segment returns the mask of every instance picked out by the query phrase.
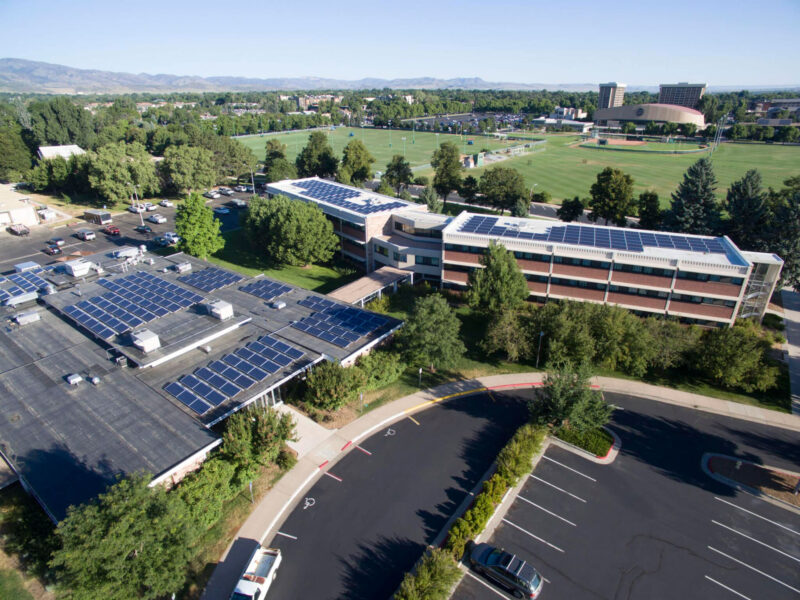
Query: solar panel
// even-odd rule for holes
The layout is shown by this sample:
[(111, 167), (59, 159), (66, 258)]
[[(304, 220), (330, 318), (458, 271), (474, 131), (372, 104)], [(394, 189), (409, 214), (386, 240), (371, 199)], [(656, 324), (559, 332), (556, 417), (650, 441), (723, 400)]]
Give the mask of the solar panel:
[(376, 201), (373, 196), (367, 196), (366, 200), (360, 203), (353, 202), (348, 199), (361, 197), (364, 192), (345, 188), (326, 182), (317, 180), (295, 182), (292, 184), (304, 190), (304, 195), (321, 201), (365, 215), (407, 206), (407, 203), (399, 201), (390, 201), (381, 199)]
[(265, 300), (270, 301), (279, 296), (293, 290), (290, 286), (264, 278), (260, 278), (255, 281), (239, 288), (240, 290)]
[(215, 267), (211, 267), (200, 271), (191, 273), (177, 278), (180, 281), (206, 292), (210, 292), (227, 286), (242, 280), (244, 277), (238, 274)]
[(164, 386), (164, 390), (171, 394), (182, 403), (200, 416), (212, 408), (209, 404), (192, 392), (174, 381)]
[(359, 338), (367, 335), (380, 328), (388, 322), (386, 318), (358, 308), (341, 306), (331, 301), (313, 296), (308, 296), (298, 303), (317, 311), (292, 324), (294, 328), (330, 343), (341, 347), (345, 347)]

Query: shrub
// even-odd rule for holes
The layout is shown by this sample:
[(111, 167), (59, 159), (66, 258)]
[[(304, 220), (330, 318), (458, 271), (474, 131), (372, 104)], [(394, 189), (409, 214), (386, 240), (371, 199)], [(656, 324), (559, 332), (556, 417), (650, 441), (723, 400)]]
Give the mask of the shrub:
[(467, 542), (471, 540), (475, 535), (469, 522), (463, 516), (455, 521), (451, 527), (445, 548), (456, 560), (460, 560), (464, 553)]
[(307, 375), (305, 400), (312, 406), (324, 410), (337, 410), (356, 398), (357, 394), (363, 383), (363, 373), (358, 369), (342, 367), (339, 363), (324, 361), (314, 367)]
[(613, 437), (603, 429), (591, 429), (583, 432), (579, 432), (575, 430), (565, 429), (562, 428), (555, 431), (556, 437), (581, 448), (597, 456), (603, 457), (607, 455), (613, 443)]
[(430, 182), (429, 178), (426, 176), (418, 176), (414, 178), (413, 183), (414, 185), (423, 186), (428, 186)]
[(380, 297), (372, 300), (366, 304), (365, 308), (366, 308), (374, 312), (383, 313), (387, 313), (389, 309), (390, 303), (390, 299), (388, 295), (383, 295)]
[(545, 429), (529, 423), (519, 428), (510, 441), (499, 453), (497, 459), (498, 468), (497, 473), (512, 486), (516, 484), (521, 477), (530, 471), (533, 457), (540, 448), (545, 436)]
[(359, 358), (357, 367), (362, 371), (364, 381), (363, 390), (374, 390), (390, 384), (397, 380), (406, 368), (407, 366), (399, 354), (394, 353), (383, 350), (376, 350)]
[(452, 587), (458, 582), (462, 575), (457, 565), (449, 554), (442, 550), (434, 548), (421, 559), (414, 574), (407, 573), (394, 597), (395, 600), (446, 600), (450, 595)]
[(499, 473), (495, 473), (492, 477), (484, 482), (482, 493), (487, 495), (491, 499), (494, 504), (498, 504), (501, 501), (509, 486), (507, 481)]
[(234, 482), (236, 467), (230, 462), (218, 456), (215, 456), (205, 462), (201, 469), (187, 476), (180, 484), (176, 491), (185, 504), (188, 517), (186, 522), (190, 524), (190, 529), (197, 529), (198, 534), (212, 526), (221, 518), (224, 502), (234, 497), (238, 490), (238, 486)]

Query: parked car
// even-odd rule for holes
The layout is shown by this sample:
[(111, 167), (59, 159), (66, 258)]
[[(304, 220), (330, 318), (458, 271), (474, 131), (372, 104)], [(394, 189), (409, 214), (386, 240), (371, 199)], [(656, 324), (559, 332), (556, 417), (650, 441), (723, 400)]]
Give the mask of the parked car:
[(163, 199), (159, 202), (159, 206), (164, 207), (172, 207), (174, 203), (167, 199)]
[(147, 202), (143, 204), (144, 209), (147, 211), (153, 211), (157, 209), (157, 206), (151, 203)]
[(60, 247), (64, 245), (65, 245), (65, 240), (62, 238), (52, 238), (44, 242), (49, 246), (53, 246)]
[(55, 245), (47, 245), (43, 250), (44, 253), (51, 256), (58, 255), (62, 254), (62, 249)]
[(234, 190), (237, 192), (245, 192), (247, 191), (247, 187), (243, 185), (238, 185), (234, 187)]
[(243, 208), (247, 208), (248, 205), (246, 201), (242, 199), (238, 198), (232, 198), (230, 202), (230, 204), (236, 208), (242, 209)]
[(219, 188), (217, 191), (223, 195), (230, 197), (234, 195), (235, 192), (233, 190), (226, 188)]
[(121, 235), (121, 233), (119, 227), (113, 225), (109, 225), (100, 230), (104, 233), (110, 236), (117, 236)]
[(209, 199), (215, 199), (220, 198), (220, 194), (214, 190), (210, 190), (203, 194), (203, 196)]
[(174, 232), (169, 231), (162, 234), (165, 238), (174, 240), (174, 243), (177, 243), (180, 239), (180, 237)]
[(244, 191), (248, 193), (252, 193), (254, 192), (254, 188), (252, 186), (248, 185), (246, 185)]
[(519, 557), (485, 543), (473, 545), (469, 552), (469, 563), (472, 569), (511, 593), (517, 597), (534, 598), (538, 597), (543, 587), (543, 579), (534, 567)]
[(20, 224), (13, 224), (7, 228), (10, 233), (17, 236), (26, 236), (30, 234), (30, 230), (27, 226)]
[(213, 209), (213, 213), (220, 215), (225, 215), (230, 213), (230, 209), (227, 208), (223, 206), (218, 206)]
[(96, 235), (94, 231), (90, 229), (84, 229), (80, 229), (76, 231), (75, 236), (79, 239), (83, 241), (91, 241), (96, 239)]
[(145, 210), (144, 206), (142, 205), (131, 205), (126, 209), (130, 212), (138, 214), (144, 212)]
[(134, 231), (144, 234), (148, 234), (152, 233), (152, 228), (146, 225), (139, 225), (134, 228)]
[(158, 224), (166, 223), (168, 219), (164, 216), (159, 214), (156, 214), (149, 216), (147, 220), (150, 222)]

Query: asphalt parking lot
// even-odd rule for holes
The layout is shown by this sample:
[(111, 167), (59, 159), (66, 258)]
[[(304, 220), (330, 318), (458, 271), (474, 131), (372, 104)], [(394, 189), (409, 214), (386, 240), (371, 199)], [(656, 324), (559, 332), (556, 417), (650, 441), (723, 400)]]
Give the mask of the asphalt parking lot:
[(362, 441), (318, 480), (280, 527), (280, 533), (264, 543), (282, 549), (283, 559), (279, 574), (269, 593), (269, 598), (292, 600), (299, 598), (364, 600), (389, 598), (405, 574), (409, 570), (490, 465), (495, 455), (528, 413), (524, 399), (514, 393), (503, 393), (489, 399), (484, 393), (453, 399), (393, 424)]
[[(800, 470), (800, 436), (796, 433), (635, 398), (606, 394), (607, 399), (623, 409), (615, 411), (611, 426), (622, 440), (622, 451), (612, 465), (599, 465), (551, 445), (488, 542), (529, 560), (546, 580), (540, 598), (551, 599), (786, 599), (800, 597), (800, 515), (712, 480), (700, 468), (704, 452), (718, 452), (795, 471)], [(511, 596), (471, 572), (458, 587), (453, 599), (493, 599)]]
[[(142, 213), (145, 225), (151, 227), (153, 234), (140, 234), (133, 229), (142, 223), (138, 214), (127, 212), (113, 216), (113, 224), (121, 229), (121, 236), (108, 236), (100, 231), (102, 227), (77, 218), (71, 221), (78, 224), (53, 227), (39, 225), (31, 228), (30, 236), (17, 237), (4, 230), (0, 231), (0, 272), (12, 271), (14, 265), (26, 261), (34, 261), (44, 265), (56, 262), (59, 256), (49, 256), (43, 252), (48, 239), (58, 237), (64, 239), (65, 244), (62, 248), (64, 254), (82, 251), (102, 252), (112, 250), (120, 246), (145, 244), (151, 249), (156, 247), (152, 239), (168, 231), (175, 231), (175, 207), (157, 207), (156, 211)], [(239, 216), (243, 211), (228, 205), (232, 198), (223, 196), (218, 199), (209, 201), (208, 205), (213, 207), (225, 206), (231, 210), (228, 215), (215, 215), (222, 223), (222, 232), (239, 227)], [(85, 242), (75, 237), (75, 232), (85, 227), (96, 232), (96, 240)], [(160, 214), (167, 218), (167, 222), (162, 224), (151, 223), (146, 218), (155, 214)], [(236, 197), (247, 200), (250, 195), (237, 193)], [(159, 202), (157, 198), (152, 200), (153, 204)]]

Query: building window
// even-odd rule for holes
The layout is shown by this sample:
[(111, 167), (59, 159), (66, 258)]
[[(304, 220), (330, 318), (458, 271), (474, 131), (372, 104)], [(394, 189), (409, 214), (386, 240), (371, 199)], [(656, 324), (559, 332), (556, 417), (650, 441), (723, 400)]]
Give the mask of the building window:
[(736, 303), (735, 301), (729, 300), (717, 299), (699, 296), (682, 294), (673, 293), (672, 300), (699, 304), (707, 304), (731, 308), (735, 307)]
[(629, 287), (612, 285), (608, 288), (610, 292), (633, 295), (656, 298), (665, 299), (668, 297), (668, 292), (656, 291)]
[(686, 271), (679, 271), (677, 277), (681, 279), (704, 282), (712, 282), (736, 285), (740, 285), (744, 282), (742, 278), (716, 275), (712, 275), (704, 273), (698, 273)]
[(606, 285), (602, 283), (581, 281), (554, 277), (550, 279), (551, 284), (585, 288), (605, 291)]
[(549, 263), (551, 259), (549, 255), (538, 254), (526, 252), (514, 251), (514, 255), (516, 259), (532, 261), (544, 262)]
[(399, 253), (394, 251), (393, 256), (395, 262), (407, 262), (408, 259), (406, 254)]
[(665, 277), (672, 277), (674, 273), (674, 270), (656, 268), (638, 265), (632, 265), (615, 263), (613, 267), (615, 271), (627, 272), (632, 273), (650, 275)]
[(610, 265), (608, 262), (559, 256), (554, 256), (553, 258), (554, 262), (566, 265), (577, 266), (601, 269), (609, 269)]
[(375, 247), (375, 252), (383, 256), (388, 257), (389, 255), (388, 249), (382, 246), (376, 244)]
[(425, 256), (415, 255), (415, 264), (419, 265), (434, 266), (439, 267), (439, 259), (435, 257), (431, 257)]
[(435, 229), (416, 228), (411, 225), (403, 223), (399, 221), (395, 221), (395, 230), (414, 236), (441, 239), (442, 235), (441, 230)]
[(445, 244), (445, 250), (459, 252), (478, 254), (484, 254), (487, 248), (481, 247), (467, 246), (463, 245), (453, 244)]

